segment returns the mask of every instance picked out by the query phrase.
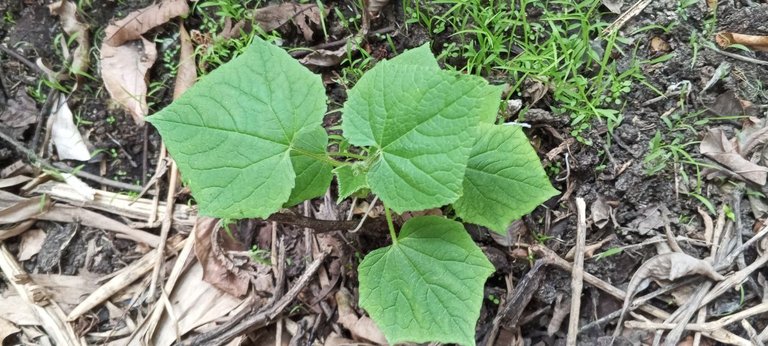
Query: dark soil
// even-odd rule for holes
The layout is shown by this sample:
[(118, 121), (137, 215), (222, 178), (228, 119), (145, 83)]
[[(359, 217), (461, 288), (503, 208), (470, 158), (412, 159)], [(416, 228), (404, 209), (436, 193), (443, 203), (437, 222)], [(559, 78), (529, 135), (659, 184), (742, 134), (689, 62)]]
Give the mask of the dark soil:
[[(767, 66), (734, 59), (702, 46), (693, 47), (691, 37), (701, 34), (708, 10), (702, 1), (681, 17), (676, 1), (655, 1), (621, 30), (626, 34), (651, 24), (663, 27), (679, 21), (669, 32), (647, 30), (625, 38), (640, 43), (636, 56), (616, 54), (618, 65), (629, 65), (629, 59), (652, 59), (660, 55), (649, 47), (652, 38), (659, 37), (668, 42), (674, 58), (645, 68), (646, 81), (664, 91), (681, 82), (691, 86), (686, 95), (657, 99), (658, 94), (640, 84), (633, 87), (622, 110), (623, 122), (610, 132), (604, 123), (595, 121), (582, 135), (591, 145), (575, 141), (562, 153), (544, 162), (561, 168), (551, 176), (555, 188), (568, 195), (553, 198), (510, 230), (514, 242), (543, 244), (563, 257), (574, 245), (576, 225), (574, 197), (584, 198), (589, 206), (602, 199), (613, 206), (614, 219), (601, 228), (591, 222), (586, 243), (593, 244), (613, 234), (618, 237), (599, 250), (637, 244), (664, 233), (663, 223), (653, 222), (659, 207), (668, 209), (674, 235), (701, 240), (704, 228), (698, 211), (708, 208), (689, 193), (696, 190), (697, 167), (678, 160), (649, 176), (644, 158), (649, 154), (649, 144), (657, 132), (667, 144), (679, 137), (683, 142), (699, 141), (709, 128), (722, 128), (733, 138), (747, 120), (730, 116), (751, 116), (764, 121), (768, 95), (762, 90), (768, 82)], [(477, 342), (486, 342), (501, 305), (491, 297), (509, 298), (523, 290), (531, 291), (532, 297), (519, 314), (521, 322), (501, 331), (497, 343), (509, 342), (518, 332), (526, 345), (564, 345), (567, 322), (552, 337), (546, 334), (557, 301), (570, 301), (570, 274), (549, 264), (534, 274), (533, 287), (518, 287), (536, 259), (520, 255), (519, 249), (494, 239), (486, 229), (468, 225), (470, 232), (498, 269), (485, 286), (487, 295), (478, 324)], [(98, 63), (94, 63), (89, 73), (97, 79), (87, 81), (69, 96), (69, 105), (83, 121), (79, 129), (101, 154), (82, 168), (89, 172), (126, 183), (142, 185), (153, 176), (161, 141), (154, 128), (137, 127), (128, 114), (112, 104), (99, 79)], [(139, 257), (133, 243), (115, 238), (107, 232), (71, 224), (40, 222), (36, 225), (48, 234), (41, 253), (22, 264), (30, 273), (56, 273), (74, 275), (83, 269), (107, 275)], [(54, 37), (62, 32), (57, 21), (39, 1), (0, 0), (0, 12), (13, 19), (0, 23), (1, 43), (33, 62), (39, 57), (45, 65), (55, 70), (61, 68), (63, 57)], [(753, 234), (753, 226), (764, 221), (765, 214), (755, 214), (746, 193), (768, 193), (766, 187), (722, 178), (704, 181), (699, 194), (719, 209), (723, 204), (734, 208), (740, 222), (737, 231), (748, 237)], [(394, 25), (391, 39), (397, 52), (432, 41), (435, 50), (453, 39), (448, 33), (430, 37), (428, 31), (417, 24), (404, 25), (402, 3), (394, 0), (372, 24), (372, 30)], [(639, 265), (656, 253), (653, 246), (636, 247), (602, 259), (587, 259), (584, 270), (619, 288), (624, 288)], [(768, 5), (744, 0), (720, 7), (716, 30), (768, 36)], [(340, 248), (335, 255), (348, 265), (333, 269), (342, 276), (340, 283), (355, 292), (357, 255), (388, 244), (387, 233), (366, 232), (343, 237), (336, 233), (327, 236)], [(527, 134), (542, 157), (560, 144), (573, 138), (567, 119), (552, 115), (546, 107), (530, 110), (525, 118), (532, 126)], [(0, 96), (0, 110), (8, 104), (18, 90), (38, 91), (44, 97), (49, 89), (40, 85), (38, 73), (7, 54), (0, 54), (0, 80), (4, 89)], [(95, 1), (84, 17), (93, 32), (93, 47), (98, 47), (108, 22), (150, 2)], [(587, 284), (582, 295), (581, 324), (586, 325), (621, 308), (622, 302)], [(306, 253), (302, 230), (280, 225), (286, 237), (286, 249), (293, 264), (287, 274), (292, 279), (303, 273)], [(252, 220), (238, 223), (235, 234), (246, 249), (255, 244), (264, 249), (270, 249), (270, 225)], [(150, 80), (163, 82), (151, 99), (154, 112), (170, 102), (172, 82), (168, 68), (158, 61), (150, 72)], [(342, 67), (316, 69), (324, 78), (334, 110), (346, 99), (346, 86), (336, 82)], [(613, 330), (615, 321), (582, 332), (579, 342), (585, 345), (600, 345)], [(396, 56), (388, 41), (372, 38), (363, 46), (375, 60)], [(0, 141), (0, 170), (26, 157)], [(738, 293), (721, 297), (710, 314), (727, 314), (740, 303)], [(286, 46), (307, 47), (323, 43), (319, 34), (309, 43), (298, 32), (285, 31)], [(702, 89), (723, 62), (731, 64), (731, 74), (707, 90)], [(355, 33), (335, 23), (336, 15), (330, 15), (329, 42)], [(759, 303), (764, 293), (754, 285), (744, 285), (747, 306)], [(684, 251), (699, 259), (708, 256), (708, 249), (681, 242)], [(671, 109), (684, 109), (674, 114), (702, 111), (704, 122), (673, 117)], [(30, 149), (42, 144), (32, 142), (36, 130), (34, 124), (21, 135), (22, 142)], [(696, 144), (683, 148), (695, 161), (706, 162)], [(158, 40), (173, 36), (174, 24), (152, 33)], [(748, 319), (758, 332), (768, 325), (768, 319), (761, 317)], [(347, 17), (355, 14), (347, 3), (332, 1)], [(84, 255), (90, 241), (98, 250), (87, 264)], [(761, 61), (768, 61), (768, 52), (741, 52)], [(338, 113), (330, 113), (325, 123), (330, 126), (339, 124)], [(321, 338), (332, 330), (330, 326), (321, 326), (313, 336)], [(191, 29), (203, 20), (193, 15), (185, 20)], [(758, 254), (750, 248), (743, 259), (748, 265)], [(648, 334), (637, 334), (629, 343), (647, 342)], [(750, 339), (741, 327), (730, 327), (731, 332)], [(506, 80), (503, 74), (485, 76), (494, 82)], [(37, 99), (38, 110), (45, 115), (45, 99)], [(334, 212), (345, 216), (349, 205), (343, 204)], [(13, 252), (18, 251), (18, 241), (12, 238), (8, 243)], [(461, 66), (461, 58), (452, 58), (444, 63)], [(670, 128), (664, 118), (674, 123), (690, 125)], [(660, 299), (652, 304), (671, 311)], [(516, 288), (508, 293), (507, 280)], [(173, 51), (176, 47), (172, 44), (161, 47)], [(521, 94), (513, 92), (509, 98), (521, 98)], [(756, 158), (760, 164), (765, 160), (765, 155)]]

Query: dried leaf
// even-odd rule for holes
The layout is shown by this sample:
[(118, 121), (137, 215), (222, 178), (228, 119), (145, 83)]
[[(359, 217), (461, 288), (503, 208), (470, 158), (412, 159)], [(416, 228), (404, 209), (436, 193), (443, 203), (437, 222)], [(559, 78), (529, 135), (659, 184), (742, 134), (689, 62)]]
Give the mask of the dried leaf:
[[(43, 287), (51, 296), (52, 300), (59, 304), (67, 305), (71, 308), (81, 303), (83, 299), (98, 289), (98, 281), (102, 275), (82, 270), (78, 275), (38, 274), (30, 274), (32, 281), (36, 284)], [(69, 312), (68, 308), (65, 312)]]
[(101, 74), (106, 88), (112, 99), (125, 108), (131, 115), (137, 125), (143, 125), (144, 119), (148, 112), (146, 100), (147, 87), (146, 74), (157, 58), (157, 50), (153, 43), (141, 37), (141, 40), (133, 41), (121, 46), (115, 47), (105, 43), (101, 47)]
[[(207, 218), (200, 218), (198, 221), (195, 246), (195, 253), (198, 260), (201, 264), (203, 268), (203, 280), (211, 284), (215, 287), (236, 297), (242, 297), (247, 293), (250, 281), (249, 275), (225, 262), (227, 260), (223, 258), (216, 253), (217, 248), (221, 252), (221, 246), (216, 240), (215, 233), (220, 232), (227, 232), (219, 226), (217, 219)], [(241, 251), (245, 249), (236, 249)]]
[(546, 82), (535, 78), (527, 78), (524, 83), (525, 87), (523, 91), (523, 97), (529, 99), (529, 104), (534, 105), (546, 95), (549, 90), (549, 87)]
[[(0, 210), (0, 224), (10, 224), (25, 221), (40, 215), (44, 213), (49, 205), (49, 201), (41, 197), (30, 198), (28, 199), (19, 197), (11, 202), (10, 206)], [(7, 193), (2, 193), (4, 194), (12, 195)]]
[(345, 45), (340, 48), (336, 50), (332, 50), (320, 49), (314, 51), (303, 58), (299, 61), (303, 64), (306, 65), (322, 67), (330, 67), (335, 66), (342, 62), (347, 54), (347, 46)]
[(51, 14), (59, 16), (59, 20), (63, 29), (71, 38), (74, 37), (77, 43), (69, 70), (77, 75), (81, 75), (86, 73), (90, 64), (90, 43), (87, 25), (77, 20), (76, 16), (77, 6), (73, 3), (66, 0), (61, 0), (48, 5)]
[(166, 0), (130, 13), (124, 18), (114, 22), (105, 29), (106, 38), (105, 43), (112, 46), (119, 46), (129, 41), (140, 39), (142, 34), (156, 27), (166, 23), (172, 18), (179, 16), (186, 16), (189, 12), (189, 7), (186, 0)]
[(366, 316), (359, 317), (351, 306), (353, 299), (351, 294), (346, 288), (342, 287), (335, 295), (339, 313), (338, 322), (350, 331), (354, 339), (363, 339), (381, 345), (386, 345), (388, 343), (382, 332), (370, 318)]
[(650, 46), (652, 53), (660, 54), (667, 53), (671, 50), (671, 47), (667, 41), (661, 37), (657, 36), (655, 36), (651, 38), (650, 45)]
[(389, 2), (389, 0), (368, 0), (366, 1), (367, 5), (367, 12), (373, 16), (376, 16)]
[(0, 344), (5, 344), (4, 341), (7, 337), (16, 333), (20, 332), (20, 329), (18, 328), (12, 323), (5, 319), (1, 317), (0, 318)]
[(594, 225), (600, 228), (605, 227), (611, 219), (612, 208), (609, 204), (607, 200), (601, 195), (599, 195), (597, 200), (591, 205), (590, 210), (592, 220)]
[(52, 132), (51, 136), (53, 145), (56, 147), (59, 158), (63, 160), (70, 160), (87, 161), (92, 157), (82, 136), (74, 123), (73, 115), (67, 103), (65, 95), (60, 95), (55, 111), (51, 114)]
[[(166, 315), (159, 322), (151, 345), (164, 346), (170, 345), (176, 341), (177, 333), (180, 337), (194, 329), (230, 314), (236, 314), (239, 306), (244, 306), (242, 300), (234, 297), (211, 285), (200, 280), (204, 270), (199, 263), (195, 263), (180, 276), (169, 298), (171, 303), (175, 319), (170, 318)], [(260, 303), (257, 299), (254, 308), (258, 308)]]
[(8, 101), (5, 108), (0, 111), (0, 125), (9, 136), (18, 139), (22, 138), (23, 133), (31, 125), (36, 123), (38, 118), (38, 112), (35, 105), (35, 101), (27, 94), (24, 88), (18, 88), (13, 98)]
[(21, 240), (19, 248), (19, 253), (17, 256), (19, 261), (24, 261), (28, 260), (39, 252), (42, 247), (44, 241), (46, 236), (45, 232), (39, 229), (34, 229), (23, 233), (20, 235)]
[(30, 326), (39, 326), (41, 324), (37, 316), (25, 299), (18, 295), (11, 289), (0, 293), (0, 316), (17, 325)]
[(191, 38), (182, 24), (179, 29), (180, 49), (180, 56), (176, 79), (174, 87), (173, 99), (179, 98), (184, 91), (185, 91), (195, 83), (197, 79), (197, 70), (194, 55), (194, 49)]
[(710, 129), (700, 143), (700, 152), (704, 155), (724, 166), (736, 174), (742, 179), (762, 186), (766, 183), (766, 179), (768, 175), (768, 168), (753, 163), (741, 156), (736, 150), (721, 129)]
[(14, 177), (4, 178), (0, 178), (0, 188), (4, 188), (19, 185), (27, 182), (31, 180), (32, 178), (22, 175), (12, 176)]
[(663, 226), (664, 224), (661, 217), (661, 212), (659, 209), (658, 205), (653, 205), (645, 208), (640, 211), (641, 216), (638, 217), (630, 222), (628, 226), (631, 229), (637, 231), (640, 235), (645, 235), (649, 233), (653, 230), (657, 229)]
[(705, 260), (698, 259), (684, 253), (676, 252), (657, 255), (642, 264), (634, 274), (626, 290), (626, 294), (614, 337), (620, 333), (623, 319), (635, 294), (647, 287), (651, 280), (666, 281), (674, 281), (682, 277), (693, 275), (702, 275), (716, 281), (720, 281), (724, 279), (722, 275), (715, 271), (711, 264)]
[(283, 3), (285, 4), (272, 5), (257, 9), (254, 14), (254, 19), (263, 30), (268, 32), (274, 30), (291, 21), (300, 29), (306, 41), (311, 41), (314, 33), (310, 26), (321, 24), (321, 12), (319, 7), (314, 4), (305, 4), (301, 5), (290, 3)]
[(521, 219), (519, 219), (514, 221), (507, 227), (506, 234), (502, 235), (496, 232), (489, 232), (494, 241), (498, 244), (502, 246), (508, 247), (512, 246), (519, 241), (520, 237), (528, 233), (528, 231), (524, 221)]
[(750, 35), (728, 32), (721, 32), (716, 34), (715, 40), (719, 46), (726, 48), (734, 44), (738, 44), (743, 45), (757, 51), (768, 51), (768, 36), (756, 35)]
[(624, 2), (623, 0), (602, 0), (602, 4), (612, 12), (616, 14), (621, 14), (622, 12), (621, 7), (623, 6)]

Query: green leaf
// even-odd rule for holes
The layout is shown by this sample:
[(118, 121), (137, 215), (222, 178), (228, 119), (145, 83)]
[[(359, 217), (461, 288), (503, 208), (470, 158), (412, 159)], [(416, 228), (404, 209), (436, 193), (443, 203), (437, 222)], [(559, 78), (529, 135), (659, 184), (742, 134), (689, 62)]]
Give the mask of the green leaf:
[(494, 268), (477, 245), (472, 240), (460, 223), (436, 216), (423, 216), (410, 219), (403, 226), (397, 240), (393, 245), (375, 250), (367, 255), (359, 266), (360, 304), (378, 325), (390, 343), (435, 341), (443, 343), (475, 344), (475, 327), (480, 311), (485, 280), (494, 272)]
[(453, 202), (460, 196), (466, 163), (473, 142), (472, 129), (480, 122), (491, 122), (495, 120), (502, 88), (497, 86), (490, 86), (483, 78), (435, 69), (432, 60), (425, 58), (429, 47), (423, 47), (404, 53), (405, 58), (381, 62), (363, 76), (349, 93), (349, 97), (343, 108), (342, 127), (344, 134), (354, 146), (372, 146), (375, 159), (368, 173), (368, 183), (372, 191), (376, 194), (394, 211), (421, 210), (440, 206)]
[(424, 67), (433, 70), (439, 70), (440, 68), (436, 59), (429, 48), (429, 43), (426, 43), (417, 48), (408, 50), (400, 54), (393, 60), (402, 65), (414, 65)]
[(293, 144), (293, 150), (291, 150), (291, 157), (293, 168), (296, 174), (295, 186), (288, 200), (285, 204), (285, 207), (289, 207), (310, 199), (323, 195), (327, 190), (333, 177), (332, 172), (333, 167), (328, 161), (324, 159), (327, 155), (326, 148), (328, 144), (328, 136), (325, 130), (321, 127), (316, 127), (311, 130), (300, 131)]
[(365, 162), (356, 162), (350, 165), (340, 166), (333, 170), (333, 171), (337, 178), (338, 186), (338, 198), (337, 203), (339, 203), (346, 198), (360, 190), (368, 187), (365, 166), (364, 168)]
[(487, 227), (501, 234), (506, 234), (506, 227), (514, 220), (528, 213), (541, 203), (559, 193), (551, 184), (536, 154), (519, 126), (494, 125), (482, 124), (476, 129), (480, 135), (472, 149), (463, 185), (463, 194), (453, 205), (458, 216), (466, 221)]
[(158, 129), (198, 204), (201, 214), (230, 219), (268, 216), (286, 204), (302, 197), (314, 195), (328, 187), (320, 185), (330, 182), (330, 170), (311, 161), (320, 153), (325, 151), (327, 136), (320, 135), (326, 104), (325, 90), (319, 76), (310, 72), (281, 49), (258, 38), (254, 38), (254, 42), (243, 54), (204, 77), (169, 106), (147, 119)]

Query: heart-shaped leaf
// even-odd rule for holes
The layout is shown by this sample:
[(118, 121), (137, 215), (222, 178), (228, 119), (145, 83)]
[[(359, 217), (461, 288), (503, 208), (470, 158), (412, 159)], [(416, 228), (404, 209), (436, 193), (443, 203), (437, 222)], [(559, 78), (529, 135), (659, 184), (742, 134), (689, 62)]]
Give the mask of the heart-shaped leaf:
[(342, 129), (352, 145), (373, 147), (375, 159), (368, 173), (368, 183), (373, 193), (377, 194), (386, 205), (397, 212), (438, 207), (455, 201), (459, 196), (469, 153), (473, 142), (473, 129), (479, 122), (491, 122), (495, 119), (502, 88), (488, 84), (483, 78), (438, 69), (426, 45), (388, 61), (381, 62), (365, 74), (350, 92), (344, 107)]
[(435, 341), (445, 343), (457, 343), (467, 345), (475, 345), (475, 327), (480, 311), (485, 280), (495, 269), (460, 223), (437, 216), (423, 216), (410, 219), (404, 224), (398, 237), (391, 246), (378, 249), (368, 254), (359, 266), (360, 304), (382, 330), (390, 343)]
[(463, 194), (453, 205), (457, 214), (466, 221), (487, 227), (501, 234), (506, 234), (506, 227), (514, 220), (528, 213), (541, 203), (558, 193), (551, 184), (536, 154), (519, 126), (508, 126), (481, 124), (477, 129), (479, 135), (473, 147), (469, 160), (463, 185)]
[(281, 49), (258, 38), (254, 38), (254, 43), (241, 55), (214, 71), (197, 83), (169, 106), (147, 119), (158, 129), (198, 204), (201, 214), (226, 218), (267, 217), (286, 204), (292, 204), (323, 194), (333, 176), (324, 154), (328, 139), (321, 124), (326, 108), (325, 90), (319, 76), (310, 72)]

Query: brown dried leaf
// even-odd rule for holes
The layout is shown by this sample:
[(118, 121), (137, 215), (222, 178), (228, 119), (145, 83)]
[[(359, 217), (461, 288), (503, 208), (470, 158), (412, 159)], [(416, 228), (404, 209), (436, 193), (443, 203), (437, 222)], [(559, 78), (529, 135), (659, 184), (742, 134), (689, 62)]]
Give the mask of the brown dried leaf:
[(247, 274), (240, 270), (225, 262), (225, 259), (221, 258), (214, 247), (221, 251), (221, 246), (216, 240), (216, 232), (226, 232), (220, 227), (217, 219), (207, 218), (200, 218), (198, 221), (195, 246), (195, 254), (203, 268), (203, 280), (211, 284), (215, 287), (236, 297), (242, 297), (247, 293), (250, 283), (250, 279)]
[(339, 313), (338, 322), (350, 331), (354, 339), (361, 339), (381, 345), (386, 345), (388, 343), (382, 332), (370, 318), (366, 316), (358, 317), (351, 305), (354, 298), (346, 288), (342, 287), (335, 295)]
[(141, 37), (141, 40), (133, 41), (117, 47), (104, 43), (101, 47), (101, 74), (106, 88), (113, 100), (125, 108), (131, 115), (137, 125), (143, 125), (144, 119), (148, 112), (148, 107), (146, 101), (147, 86), (146, 77), (147, 72), (154, 63), (157, 57), (157, 50), (153, 43)]
[(303, 58), (299, 61), (303, 64), (306, 65), (322, 67), (330, 67), (335, 66), (342, 62), (347, 54), (347, 46), (345, 45), (340, 48), (336, 50), (332, 50), (320, 49), (314, 51)]
[(254, 19), (263, 30), (268, 32), (276, 29), (291, 21), (301, 30), (305, 40), (311, 41), (314, 33), (310, 26), (321, 24), (321, 12), (319, 7), (314, 4), (305, 4), (301, 5), (290, 3), (267, 6), (256, 10), (254, 14)]
[(190, 36), (182, 23), (179, 30), (180, 32), (180, 56), (176, 79), (174, 87), (173, 99), (179, 98), (184, 91), (185, 91), (195, 83), (197, 79), (197, 70), (194, 55), (194, 48)]
[(375, 16), (381, 11), (381, 9), (389, 3), (389, 0), (368, 0), (367, 2), (366, 0), (367, 6), (367, 12), (372, 15)]
[(26, 93), (25, 88), (18, 88), (13, 98), (8, 101), (6, 107), (0, 111), (0, 125), (6, 132), (10, 136), (17, 139), (21, 138), (23, 133), (31, 125), (36, 123), (38, 118), (38, 112), (35, 105), (35, 101)]
[(13, 289), (10, 289), (0, 293), (0, 316), (17, 325), (34, 326), (39, 326), (41, 324), (35, 312), (25, 299), (18, 295)]
[(98, 289), (99, 285), (97, 283), (101, 275), (82, 270), (78, 275), (34, 274), (30, 274), (31, 279), (36, 284), (44, 287), (54, 301), (59, 304), (67, 305), (74, 307), (83, 301), (83, 299)]
[(741, 156), (736, 150), (721, 129), (710, 129), (700, 143), (700, 152), (704, 155), (724, 166), (736, 174), (742, 179), (760, 185), (764, 185), (768, 176), (768, 168), (753, 163)]
[(61, 0), (48, 5), (51, 14), (59, 16), (59, 20), (63, 29), (70, 37), (74, 37), (78, 45), (75, 49), (70, 67), (71, 72), (79, 76), (86, 73), (90, 64), (90, 43), (87, 25), (77, 20), (76, 16), (77, 8), (75, 4), (65, 0)]
[(114, 46), (119, 46), (128, 41), (140, 39), (142, 34), (158, 26), (166, 23), (172, 18), (179, 16), (186, 16), (190, 10), (186, 0), (166, 0), (130, 13), (124, 18), (114, 22), (105, 29), (106, 38), (104, 43)]
[(614, 337), (620, 333), (622, 325), (622, 321), (635, 295), (647, 287), (651, 280), (670, 282), (689, 275), (702, 275), (716, 281), (720, 281), (724, 279), (722, 275), (715, 271), (711, 264), (705, 260), (698, 259), (684, 253), (676, 252), (657, 255), (643, 263), (633, 275), (626, 290), (626, 294)]
[(594, 225), (601, 229), (606, 226), (611, 219), (612, 208), (603, 195), (599, 195), (596, 201), (591, 205), (590, 210), (592, 220)]
[(751, 35), (728, 32), (721, 32), (716, 34), (715, 39), (718, 45), (724, 48), (734, 44), (740, 44), (757, 51), (768, 51), (768, 36), (756, 35)]
[(650, 46), (652, 53), (656, 53), (658, 54), (663, 53), (667, 53), (671, 50), (671, 46), (669, 44), (666, 40), (658, 36), (654, 36), (651, 40), (650, 42)]
[(10, 195), (7, 198), (18, 197), (18, 199), (12, 199), (11, 204), (7, 207), (3, 209), (0, 209), (0, 224), (10, 224), (25, 221), (31, 219), (44, 213), (49, 205), (49, 200), (42, 197), (29, 198), (29, 199), (19, 197), (3, 191), (4, 200), (6, 195)]
[[(211, 285), (200, 281), (204, 270), (199, 263), (195, 263), (180, 276), (169, 298), (175, 316), (171, 318), (165, 314), (158, 324), (156, 332), (150, 345), (165, 346), (171, 345), (176, 341), (177, 334), (182, 337), (193, 329), (198, 330), (203, 326), (211, 323), (216, 320), (225, 319), (227, 314), (236, 314), (244, 305), (242, 300), (234, 297)], [(257, 309), (262, 301), (256, 300), (253, 306)]]
[(498, 244), (502, 246), (509, 247), (513, 246), (520, 238), (528, 233), (528, 231), (524, 221), (521, 219), (519, 219), (514, 221), (507, 227), (507, 231), (505, 235), (501, 235), (496, 232), (489, 232), (494, 241)]
[(28, 231), (20, 235), (21, 241), (19, 247), (19, 253), (17, 257), (19, 261), (24, 261), (28, 260), (39, 252), (44, 242), (46, 236), (45, 232), (39, 229), (34, 229)]

